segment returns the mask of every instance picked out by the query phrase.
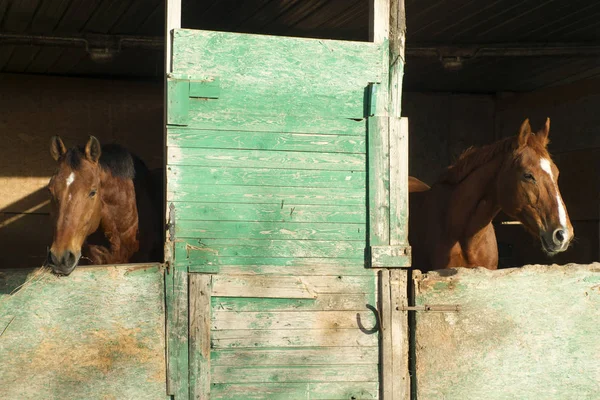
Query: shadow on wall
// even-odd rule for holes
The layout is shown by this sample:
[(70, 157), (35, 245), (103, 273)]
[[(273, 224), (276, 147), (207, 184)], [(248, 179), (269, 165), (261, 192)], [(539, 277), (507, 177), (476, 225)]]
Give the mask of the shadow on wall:
[[(16, 202), (8, 205), (0, 211), (0, 241), (2, 249), (0, 253), (0, 268), (33, 268), (42, 266), (45, 259), (47, 246), (51, 246), (52, 234), (49, 212), (49, 199), (46, 189), (40, 189)], [(20, 212), (14, 212), (9, 210), (25, 210)]]

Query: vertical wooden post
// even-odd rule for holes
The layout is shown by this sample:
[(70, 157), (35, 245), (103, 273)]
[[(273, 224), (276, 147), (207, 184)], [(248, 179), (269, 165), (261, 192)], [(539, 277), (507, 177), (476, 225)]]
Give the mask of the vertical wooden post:
[[(167, 347), (166, 351), (167, 367), (167, 394), (175, 396), (176, 400), (189, 398), (188, 356), (188, 278), (187, 269), (176, 268), (174, 260), (173, 238), (165, 237), (165, 262), (168, 266), (168, 272), (165, 276), (165, 293), (167, 328)], [(167, 81), (168, 74), (172, 72), (172, 30), (181, 26), (181, 0), (165, 0), (165, 52), (164, 59), (165, 71), (163, 91), (163, 160), (167, 160), (167, 109), (168, 100)], [(166, 205), (166, 195), (168, 183), (165, 169), (163, 180), (164, 184), (163, 198), (165, 222), (169, 220), (169, 211)]]
[(381, 377), (381, 395), (384, 400), (408, 400), (410, 396), (410, 379), (408, 365), (409, 342), (408, 313), (403, 308), (408, 305), (408, 270), (397, 268), (410, 266), (411, 260), (408, 238), (408, 120), (401, 117), (402, 78), (404, 61), (405, 27), (404, 0), (371, 0), (371, 41), (384, 45), (384, 65), (389, 65), (389, 74), (385, 80), (376, 86), (374, 115), (369, 116), (369, 214), (370, 222), (371, 267), (382, 267), (379, 273), (379, 286)]
[(192, 273), (189, 279), (189, 299), (190, 304), (189, 311), (190, 340), (189, 344), (190, 372), (190, 399), (197, 400), (207, 400), (210, 396), (210, 339), (212, 275)]

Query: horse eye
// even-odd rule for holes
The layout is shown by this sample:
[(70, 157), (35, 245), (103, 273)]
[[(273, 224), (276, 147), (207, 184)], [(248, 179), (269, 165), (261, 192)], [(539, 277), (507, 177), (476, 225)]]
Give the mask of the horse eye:
[(523, 175), (524, 179), (531, 181), (534, 181), (535, 183), (535, 179), (533, 175), (529, 173), (526, 173)]
[(89, 193), (89, 197), (91, 198), (95, 196), (97, 192), (98, 191), (94, 189)]

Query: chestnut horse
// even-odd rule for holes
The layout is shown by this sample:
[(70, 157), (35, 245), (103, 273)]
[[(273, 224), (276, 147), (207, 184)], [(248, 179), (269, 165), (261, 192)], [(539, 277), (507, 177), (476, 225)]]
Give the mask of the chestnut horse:
[(160, 261), (162, 250), (160, 195), (145, 164), (138, 158), (119, 145), (113, 144), (101, 146), (98, 140), (91, 135), (84, 148), (78, 147), (67, 150), (60, 137), (56, 136), (51, 139), (50, 151), (58, 166), (48, 185), (51, 199), (54, 228), (54, 237), (46, 262), (56, 274), (69, 275), (82, 260), (95, 264), (116, 264), (132, 262)]
[(492, 221), (501, 210), (521, 222), (530, 233), (539, 238), (544, 251), (550, 255), (565, 251), (573, 238), (574, 231), (558, 187), (559, 172), (547, 150), (550, 121), (548, 117), (543, 128), (534, 134), (527, 119), (523, 122), (517, 135), (480, 148), (470, 148), (461, 155), (456, 163), (448, 168), (431, 188), (416, 178), (409, 177), (409, 241), (412, 247), (413, 266), (421, 271), (458, 267), (484, 267), (490, 269), (498, 269), (498, 249)]

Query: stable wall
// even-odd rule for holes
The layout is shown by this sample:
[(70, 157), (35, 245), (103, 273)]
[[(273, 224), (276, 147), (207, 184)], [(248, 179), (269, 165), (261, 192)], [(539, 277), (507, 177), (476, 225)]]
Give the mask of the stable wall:
[(27, 75), (1, 74), (0, 79), (0, 138), (2, 145), (0, 149), (0, 268), (38, 267), (45, 260), (46, 246), (50, 246), (52, 238), (49, 216), (48, 197), (45, 188), (56, 165), (49, 152), (50, 137), (54, 135), (60, 135), (68, 147), (84, 144), (89, 135), (94, 135), (103, 143), (116, 142), (134, 150), (147, 164), (149, 168), (161, 167), (163, 158), (163, 136), (162, 121), (163, 115), (162, 82), (140, 82)]

